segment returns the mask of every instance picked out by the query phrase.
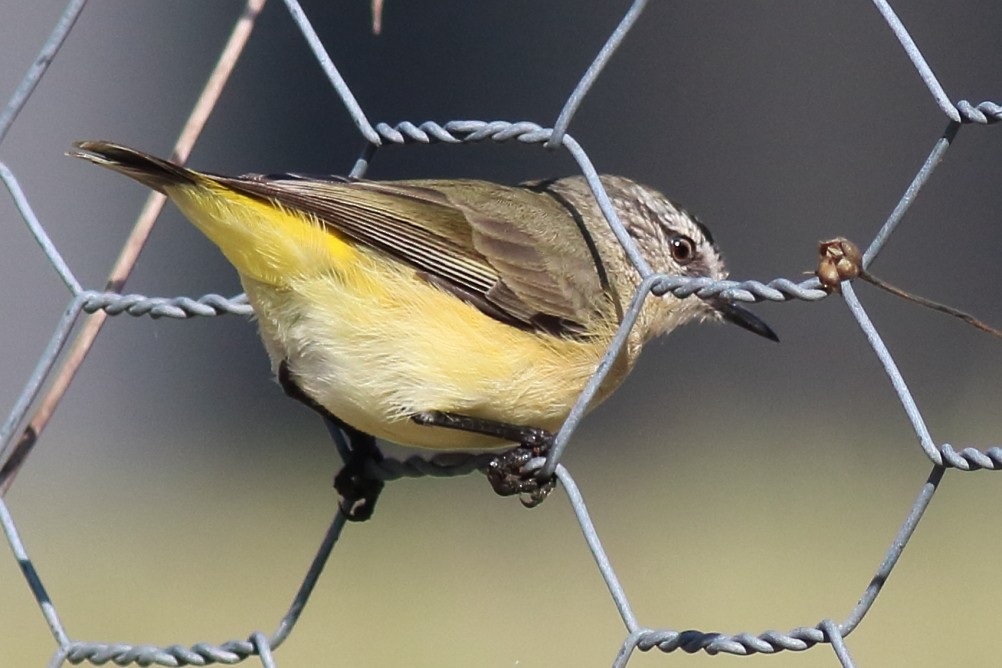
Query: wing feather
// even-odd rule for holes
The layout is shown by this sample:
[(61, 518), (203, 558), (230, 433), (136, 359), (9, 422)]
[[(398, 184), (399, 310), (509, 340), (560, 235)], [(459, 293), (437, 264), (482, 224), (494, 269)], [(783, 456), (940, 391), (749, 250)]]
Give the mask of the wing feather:
[(604, 268), (580, 215), (538, 187), (509, 187), (473, 180), (374, 182), (286, 175), (263, 176), (249, 175), (235, 178), (212, 176), (223, 184), (245, 194), (310, 214), (338, 233), (380, 250), (414, 267), (423, 278), (477, 306), (483, 313), (527, 329), (577, 337), (589, 333), (588, 322), (610, 311), (612, 298), (604, 278)]

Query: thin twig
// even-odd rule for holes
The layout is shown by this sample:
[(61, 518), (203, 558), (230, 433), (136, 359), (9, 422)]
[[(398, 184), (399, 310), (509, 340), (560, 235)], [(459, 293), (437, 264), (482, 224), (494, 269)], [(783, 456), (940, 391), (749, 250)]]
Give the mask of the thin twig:
[[(50, 386), (28, 424), (23, 429), (10, 455), (0, 470), (0, 496), (6, 493), (62, 398), (108, 317), (106, 312), (100, 310), (85, 321)], [(173, 161), (184, 163), (220, 96), (221, 92), (248, 40), (256, 19), (264, 6), (265, 0), (248, 0), (242, 16), (237, 22), (182, 131), (172, 153)], [(147, 199), (107, 279), (106, 290), (121, 291), (139, 255), (166, 200), (162, 194), (153, 193)]]
[(865, 270), (861, 270), (859, 277), (876, 286), (894, 295), (913, 302), (927, 308), (947, 314), (960, 319), (978, 329), (998, 338), (1002, 339), (1002, 331), (992, 327), (968, 313), (947, 305), (910, 293), (882, 280)]

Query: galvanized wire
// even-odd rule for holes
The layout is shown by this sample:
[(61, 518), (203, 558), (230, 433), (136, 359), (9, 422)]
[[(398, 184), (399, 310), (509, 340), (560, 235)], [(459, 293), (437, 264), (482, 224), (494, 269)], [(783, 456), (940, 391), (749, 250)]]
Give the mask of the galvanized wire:
[[(530, 468), (544, 476), (555, 475), (570, 503), (589, 550), (625, 627), (625, 636), (611, 665), (626, 666), (635, 649), (736, 654), (741, 655), (805, 650), (829, 643), (842, 667), (855, 666), (845, 639), (865, 618), (930, 503), (948, 467), (963, 471), (1002, 468), (1002, 447), (954, 449), (950, 444), (936, 444), (902, 375), (850, 283), (841, 285), (841, 295), (884, 369), (932, 470), (863, 594), (841, 623), (826, 619), (785, 632), (725, 634), (692, 630), (653, 629), (640, 623), (593, 524), (583, 494), (560, 460), (583, 413), (617, 356), (646, 299), (671, 292), (677, 296), (720, 297), (738, 301), (817, 301), (830, 295), (817, 280), (719, 281), (653, 274), (621, 224), (584, 148), (566, 132), (573, 116), (595, 80), (643, 12), (646, 0), (635, 0), (570, 95), (552, 129), (531, 122), (479, 121), (371, 124), (296, 0), (284, 0), (284, 5), (367, 143), (351, 174), (361, 176), (380, 145), (387, 144), (507, 142), (566, 149), (576, 161), (609, 224), (643, 279), (605, 356), (562, 428), (546, 461), (532, 461)], [(180, 319), (234, 314), (248, 317), (253, 312), (243, 296), (157, 297), (83, 288), (47, 234), (10, 168), (0, 162), (0, 177), (26, 226), (71, 296), (48, 344), (0, 430), (0, 491), (4, 491), (32, 449), (11, 446), (38, 439), (39, 432), (28, 427), (18, 434), (45, 383), (52, 378), (74, 326), (85, 313)], [(242, 640), (164, 647), (74, 640), (67, 632), (26, 549), (7, 505), (0, 497), (0, 526), (57, 645), (50, 666), (82, 662), (172, 666), (235, 663), (255, 655), (268, 668), (276, 665), (273, 652), (291, 633), (344, 527), (345, 517), (337, 512), (288, 610), (271, 636), (255, 631)], [(913, 200), (931, 176), (964, 123), (989, 124), (1002, 120), (1002, 106), (994, 102), (952, 102), (913, 40), (886, 0), (873, 3), (899, 42), (949, 124), (863, 256), (868, 267), (900, 224)], [(71, 0), (55, 28), (0, 115), (1, 143), (84, 9), (85, 0)], [(367, 463), (369, 475), (385, 480), (407, 477), (462, 475), (485, 469), (490, 455), (449, 454), (429, 458), (387, 459)], [(207, 86), (217, 95), (260, 13), (262, 0), (248, 3), (228, 46), (235, 48), (220, 77)], [(192, 139), (214, 104), (212, 96), (203, 98), (185, 135)], [(338, 428), (328, 425), (341, 450), (348, 448)]]

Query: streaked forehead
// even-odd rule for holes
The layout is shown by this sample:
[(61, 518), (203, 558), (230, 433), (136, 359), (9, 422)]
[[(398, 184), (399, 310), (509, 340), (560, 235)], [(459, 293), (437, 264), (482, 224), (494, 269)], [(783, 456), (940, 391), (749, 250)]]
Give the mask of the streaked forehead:
[(681, 208), (676, 204), (672, 204), (687, 216), (706, 239), (708, 243), (716, 247), (716, 243), (710, 231), (697, 217)]
[(665, 196), (645, 188), (639, 188), (639, 199), (655, 216), (661, 223), (672, 232), (684, 234), (693, 237), (702, 237), (706, 242), (715, 247), (715, 241), (710, 231), (699, 219), (673, 200)]

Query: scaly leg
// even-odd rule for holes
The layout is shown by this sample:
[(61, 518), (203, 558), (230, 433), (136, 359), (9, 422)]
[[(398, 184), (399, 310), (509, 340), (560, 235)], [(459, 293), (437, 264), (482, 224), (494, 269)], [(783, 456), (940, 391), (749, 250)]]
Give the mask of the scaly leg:
[(545, 455), (552, 445), (554, 437), (552, 433), (539, 428), (522, 426), (493, 420), (440, 411), (424, 411), (410, 416), (417, 424), (453, 429), (492, 436), (504, 440), (517, 442), (521, 445), (496, 456), (488, 465), (487, 478), (496, 493), (503, 496), (520, 495), (520, 501), (527, 507), (535, 507), (545, 499), (555, 486), (555, 479), (541, 480), (532, 472), (526, 472), (522, 469), (531, 459)]

